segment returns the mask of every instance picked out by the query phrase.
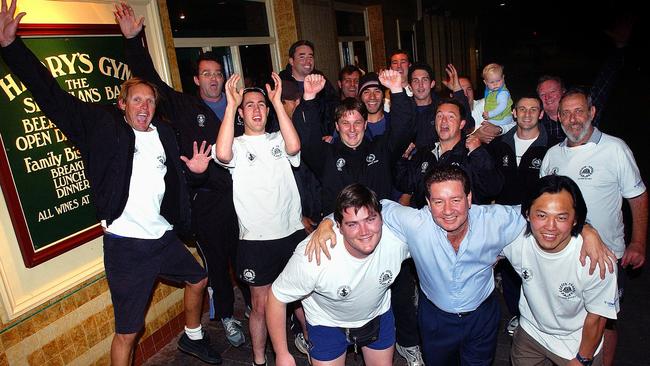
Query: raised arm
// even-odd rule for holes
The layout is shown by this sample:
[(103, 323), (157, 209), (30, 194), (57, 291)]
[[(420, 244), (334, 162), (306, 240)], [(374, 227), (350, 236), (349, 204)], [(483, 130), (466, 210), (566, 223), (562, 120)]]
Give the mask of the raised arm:
[[(137, 18), (131, 6), (124, 3), (115, 5), (114, 15), (116, 20), (125, 39), (125, 55), (126, 61), (133, 75), (139, 77), (155, 84), (158, 88), (159, 93), (167, 99), (167, 103), (173, 102), (173, 98), (169, 97), (174, 94), (181, 94), (164, 82), (154, 67), (153, 61), (145, 45), (143, 34), (144, 17)], [(171, 118), (172, 123), (177, 122), (175, 118)]]
[(224, 164), (230, 163), (233, 157), (234, 125), (238, 106), (241, 104), (243, 97), (243, 90), (238, 90), (237, 85), (240, 79), (239, 74), (233, 74), (226, 83), (226, 88), (227, 105), (223, 122), (222, 122), (216, 139), (215, 156), (218, 161)]
[(300, 139), (294, 127), (283, 106), (281, 99), (282, 85), (280, 77), (274, 72), (272, 72), (272, 76), (274, 83), (274, 87), (272, 90), (270, 85), (266, 83), (266, 89), (277, 116), (281, 133), (285, 144), (285, 150), (288, 155), (292, 156), (298, 154), (300, 151)]
[(0, 17), (0, 44), (2, 57), (11, 70), (27, 88), (32, 94), (37, 103), (46, 116), (51, 119), (70, 141), (78, 147), (82, 152), (86, 149), (85, 142), (85, 135), (96, 126), (103, 115), (108, 113), (104, 107), (81, 101), (62, 89), (52, 75), (16, 35), (17, 27), (25, 13), (20, 13), (14, 17), (16, 9), (16, 0), (12, 1), (8, 8), (5, 0), (0, 0), (1, 4)]
[(402, 88), (401, 79), (399, 72), (392, 70), (384, 70), (379, 75), (379, 79), (382, 84), (391, 91), (391, 119), (390, 128), (387, 133), (386, 137), (391, 158), (391, 166), (393, 166), (402, 155), (413, 138), (415, 127), (415, 107), (412, 98), (408, 97)]
[(303, 98), (299, 107), (300, 109), (297, 108), (293, 118), (294, 125), (299, 134), (301, 141), (301, 157), (304, 161), (319, 178), (322, 174), (324, 163), (323, 155), (325, 152), (326, 145), (322, 140), (321, 126), (323, 117), (322, 108), (319, 103), (318, 93), (323, 89), (327, 82), (323, 75), (311, 74), (305, 77)]

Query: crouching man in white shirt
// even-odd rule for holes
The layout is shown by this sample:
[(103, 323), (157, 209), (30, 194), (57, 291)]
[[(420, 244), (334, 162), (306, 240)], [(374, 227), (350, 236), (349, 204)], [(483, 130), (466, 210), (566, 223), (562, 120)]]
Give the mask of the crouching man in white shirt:
[(313, 365), (344, 365), (348, 346), (352, 345), (363, 352), (365, 363), (370, 366), (392, 366), (395, 338), (394, 318), (392, 313), (389, 288), (400, 270), (402, 261), (409, 257), (408, 246), (383, 225), (381, 207), (374, 192), (360, 184), (352, 184), (342, 190), (337, 199), (334, 217), (338, 242), (344, 242), (331, 250), (331, 260), (318, 265), (308, 260), (304, 253), (308, 238), (299, 244), (288, 264), (273, 284), (268, 298), (266, 314), (267, 325), (276, 355), (276, 366), (295, 365), (295, 361), (287, 349), (286, 332), (286, 304), (301, 299), (305, 313), (309, 337), (311, 344), (310, 355)]
[(504, 253), (522, 279), (522, 294), (519, 304), (521, 314), (520, 325), (515, 332), (511, 352), (512, 363), (516, 366), (539, 365), (551, 362), (558, 365), (585, 366), (603, 364), (601, 348), (606, 319), (616, 319), (619, 306), (615, 273), (607, 273), (604, 280), (588, 274), (588, 266), (584, 267), (578, 262), (583, 239), (580, 233), (587, 217), (586, 204), (576, 183), (568, 177), (552, 175), (541, 178), (522, 205), (522, 214), (529, 220), (526, 232), (504, 249)]

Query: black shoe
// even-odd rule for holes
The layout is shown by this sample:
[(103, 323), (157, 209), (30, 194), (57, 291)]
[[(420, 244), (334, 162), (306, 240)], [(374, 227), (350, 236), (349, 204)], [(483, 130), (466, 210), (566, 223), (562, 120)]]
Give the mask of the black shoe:
[(204, 331), (202, 340), (190, 340), (186, 333), (184, 333), (179, 340), (177, 346), (179, 350), (196, 357), (205, 362), (211, 364), (222, 364), (222, 359), (220, 355), (212, 346), (207, 335)]

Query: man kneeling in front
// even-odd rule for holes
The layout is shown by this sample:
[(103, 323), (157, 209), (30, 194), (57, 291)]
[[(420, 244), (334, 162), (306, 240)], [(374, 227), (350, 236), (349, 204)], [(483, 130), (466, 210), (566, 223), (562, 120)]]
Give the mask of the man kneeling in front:
[(318, 265), (308, 260), (304, 253), (309, 237), (299, 244), (288, 264), (273, 284), (268, 300), (266, 313), (267, 325), (276, 354), (276, 366), (295, 365), (295, 361), (288, 351), (286, 337), (286, 304), (301, 299), (305, 313), (309, 337), (312, 347), (309, 354), (313, 365), (344, 365), (348, 346), (353, 345), (356, 350), (361, 349), (367, 366), (392, 366), (395, 338), (394, 320), (391, 308), (389, 288), (400, 270), (402, 261), (410, 256), (406, 244), (395, 237), (391, 231), (383, 226), (381, 207), (374, 192), (360, 184), (351, 184), (339, 193), (334, 214), (337, 241), (345, 243), (331, 250), (331, 260)]

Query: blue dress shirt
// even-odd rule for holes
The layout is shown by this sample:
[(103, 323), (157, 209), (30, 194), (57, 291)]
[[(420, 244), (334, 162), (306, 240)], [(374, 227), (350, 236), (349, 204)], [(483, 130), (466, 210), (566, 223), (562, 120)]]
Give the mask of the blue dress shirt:
[(381, 200), (383, 221), (399, 238), (407, 243), (412, 257), (414, 259), (422, 291), (430, 301), (443, 311), (451, 313), (459, 313), (473, 311), (494, 291), (493, 265), (504, 247), (513, 241), (526, 226), (526, 222), (520, 212), (520, 206), (483, 205), (472, 205), (468, 212), (469, 228), (456, 253), (447, 237), (447, 232), (434, 222), (428, 205), (418, 210), (400, 205), (389, 200)]

